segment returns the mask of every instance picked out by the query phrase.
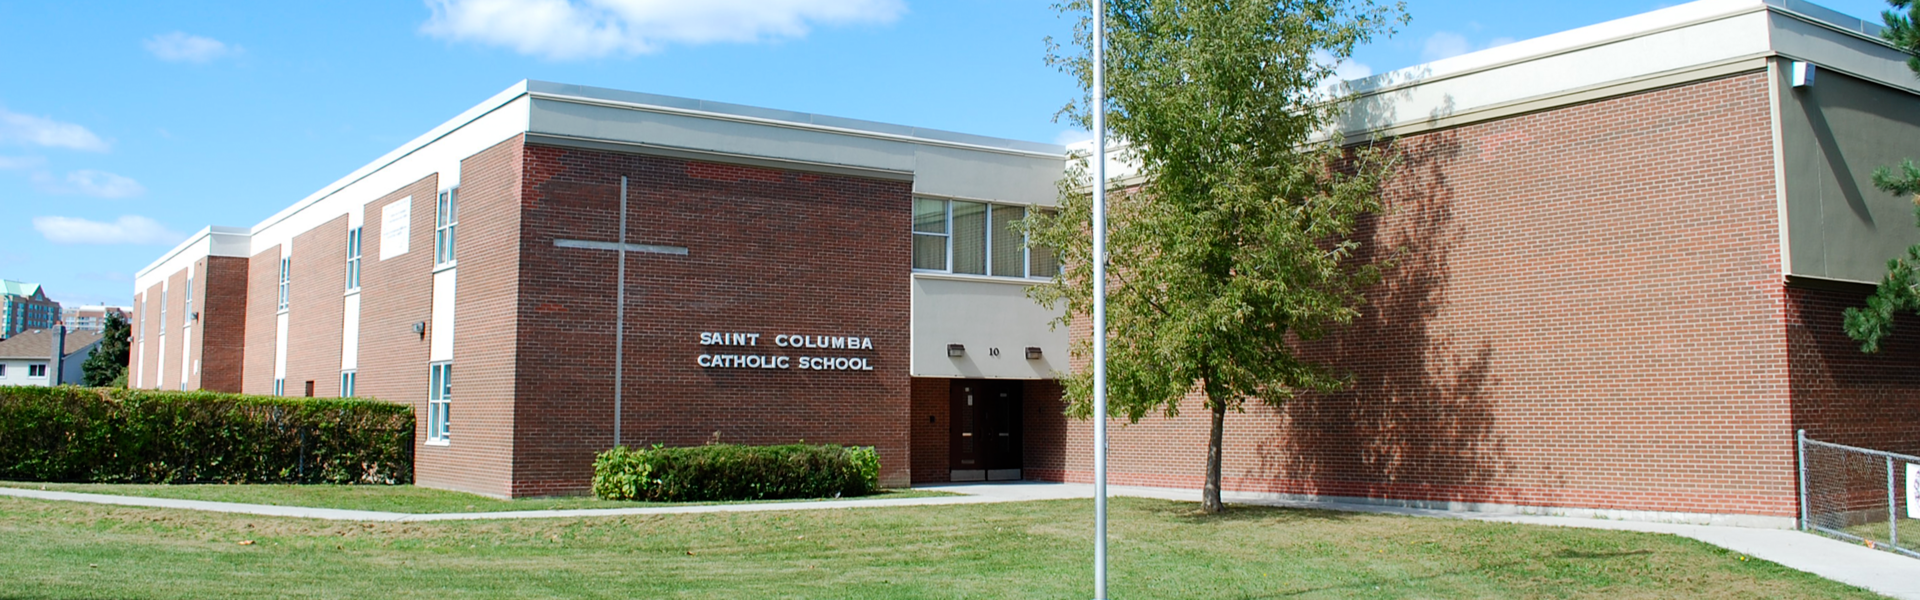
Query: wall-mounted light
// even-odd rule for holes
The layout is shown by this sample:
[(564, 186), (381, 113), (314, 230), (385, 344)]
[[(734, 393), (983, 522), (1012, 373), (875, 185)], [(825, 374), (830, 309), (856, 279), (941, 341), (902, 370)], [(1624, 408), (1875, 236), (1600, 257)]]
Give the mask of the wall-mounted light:
[(950, 357), (961, 357), (965, 355), (965, 348), (963, 344), (949, 344), (947, 347), (947, 355)]
[(1816, 68), (1813, 63), (1802, 61), (1795, 61), (1791, 63), (1791, 87), (1797, 88), (1804, 87), (1809, 87), (1813, 85), (1815, 80)]
[(1042, 358), (1043, 352), (1040, 347), (1025, 347), (1025, 357), (1029, 360), (1037, 360)]
[(200, 313), (197, 311), (190, 313), (190, 321), (198, 321), (200, 318)]
[(422, 321), (412, 325), (413, 332), (419, 335), (423, 340), (426, 329), (426, 322)]

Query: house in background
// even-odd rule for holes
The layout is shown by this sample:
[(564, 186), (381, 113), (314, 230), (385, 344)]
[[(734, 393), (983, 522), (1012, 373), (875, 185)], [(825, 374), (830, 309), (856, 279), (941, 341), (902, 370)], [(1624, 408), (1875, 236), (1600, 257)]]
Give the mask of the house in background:
[(97, 332), (103, 332), (108, 316), (117, 314), (123, 319), (129, 319), (132, 312), (132, 307), (96, 305), (87, 305), (71, 308), (66, 308), (61, 311), (61, 321), (69, 331), (87, 330)]
[[(82, 364), (99, 346), (102, 337), (99, 332), (85, 330), (69, 332), (56, 328), (27, 330), (0, 341), (0, 385), (48, 386), (64, 384), (77, 384), (83, 381)], [(55, 362), (56, 348), (60, 359)]]
[(52, 327), (60, 321), (61, 306), (47, 297), (42, 285), (0, 279), (0, 341), (20, 332), (32, 329), (44, 329)]

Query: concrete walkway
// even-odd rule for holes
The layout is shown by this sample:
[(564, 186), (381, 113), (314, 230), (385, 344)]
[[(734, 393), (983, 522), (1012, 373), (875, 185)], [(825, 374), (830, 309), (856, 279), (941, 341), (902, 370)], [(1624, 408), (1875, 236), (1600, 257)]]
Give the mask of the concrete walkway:
[[(1558, 526), (1662, 533), (1686, 537), (1903, 600), (1920, 600), (1920, 560), (1797, 531), (1495, 513), (1445, 511), (1350, 503), (1288, 500), (1228, 492), (1223, 498), (1230, 503)], [(405, 522), (611, 516), (816, 510), (871, 507), (952, 505), (1090, 498), (1094, 488), (1086, 484), (1026, 483), (929, 486), (923, 489), (950, 492), (956, 496), (888, 499), (859, 499), (595, 509), (418, 514), (265, 505), (0, 488), (0, 496), (287, 517), (339, 520)], [(1199, 491), (1110, 485), (1111, 495), (1198, 502)]]

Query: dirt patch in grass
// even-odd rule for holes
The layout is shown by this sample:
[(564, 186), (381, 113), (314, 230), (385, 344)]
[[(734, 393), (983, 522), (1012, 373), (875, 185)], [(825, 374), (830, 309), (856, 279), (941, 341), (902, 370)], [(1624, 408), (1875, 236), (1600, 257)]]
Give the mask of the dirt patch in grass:
[[(0, 596), (184, 598), (282, 596), (330, 598), (742, 598), (1084, 598), (1089, 595), (1091, 503), (1085, 500), (840, 510), (427, 523), (345, 523), (0, 498), (0, 538), (32, 542), (0, 545)], [(1871, 593), (1682, 538), (1653, 534), (1238, 506), (1224, 518), (1195, 516), (1192, 504), (1121, 498), (1112, 502), (1112, 596), (1122, 598), (1875, 598)]]

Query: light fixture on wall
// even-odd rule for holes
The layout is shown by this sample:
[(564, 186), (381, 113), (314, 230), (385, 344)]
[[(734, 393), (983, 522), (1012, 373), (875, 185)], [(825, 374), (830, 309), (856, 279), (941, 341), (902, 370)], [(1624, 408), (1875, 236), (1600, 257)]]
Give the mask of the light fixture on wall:
[(426, 328), (426, 322), (423, 321), (412, 324), (412, 328), (413, 332), (419, 335), (423, 339), (424, 339)]
[(1025, 357), (1029, 360), (1038, 360), (1042, 358), (1043, 352), (1040, 347), (1025, 347)]
[(950, 357), (961, 357), (965, 355), (965, 347), (961, 344), (949, 344), (947, 347), (947, 355)]

